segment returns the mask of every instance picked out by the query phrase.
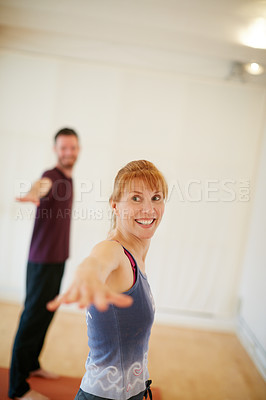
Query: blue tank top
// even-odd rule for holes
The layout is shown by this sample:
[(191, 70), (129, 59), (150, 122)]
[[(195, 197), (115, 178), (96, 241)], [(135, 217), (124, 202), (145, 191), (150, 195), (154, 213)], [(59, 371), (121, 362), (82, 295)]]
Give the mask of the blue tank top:
[(88, 343), (90, 350), (85, 366), (86, 370), (80, 386), (83, 391), (104, 398), (119, 400), (126, 400), (144, 391), (146, 387), (145, 383), (149, 377), (147, 366), (148, 344), (155, 311), (154, 303), (147, 277), (140, 270), (133, 256), (124, 248), (125, 254), (128, 256), (132, 266), (136, 268), (136, 280), (131, 289), (124, 293), (131, 296), (134, 300), (132, 305), (128, 308), (119, 308), (111, 304), (106, 312), (100, 312), (93, 306), (89, 307), (86, 314), (88, 337)]

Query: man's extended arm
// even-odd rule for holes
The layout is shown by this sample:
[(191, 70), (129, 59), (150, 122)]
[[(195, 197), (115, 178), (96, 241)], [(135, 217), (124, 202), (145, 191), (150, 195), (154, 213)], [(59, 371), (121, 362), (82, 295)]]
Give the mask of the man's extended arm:
[(40, 203), (40, 199), (48, 194), (52, 186), (52, 181), (48, 178), (45, 177), (35, 182), (29, 192), (24, 196), (20, 198), (16, 198), (17, 201), (22, 202), (31, 202), (38, 206)]

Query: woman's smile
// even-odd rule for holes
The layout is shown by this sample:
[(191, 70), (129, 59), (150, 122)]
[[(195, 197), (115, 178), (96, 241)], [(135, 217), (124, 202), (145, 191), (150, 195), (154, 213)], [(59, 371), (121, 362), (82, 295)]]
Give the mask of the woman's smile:
[(155, 218), (150, 219), (142, 218), (140, 219), (135, 219), (135, 220), (137, 223), (146, 227), (149, 227), (154, 223), (155, 219)]

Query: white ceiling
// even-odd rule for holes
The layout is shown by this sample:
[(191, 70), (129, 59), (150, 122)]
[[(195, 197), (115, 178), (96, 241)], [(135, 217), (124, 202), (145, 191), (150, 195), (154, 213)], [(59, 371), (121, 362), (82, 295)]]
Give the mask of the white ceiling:
[(0, 0), (0, 47), (56, 56), (71, 57), (96, 61), (151, 68), (222, 77), (228, 76), (235, 62), (240, 63), (256, 61), (266, 65), (266, 50), (252, 48), (243, 44), (243, 38), (257, 18), (266, 18), (266, 1), (245, 0), (52, 0)]

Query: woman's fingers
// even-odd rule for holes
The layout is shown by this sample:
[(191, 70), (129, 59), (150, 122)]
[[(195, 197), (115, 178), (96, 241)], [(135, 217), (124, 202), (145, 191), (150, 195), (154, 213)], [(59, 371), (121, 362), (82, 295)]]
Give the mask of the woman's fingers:
[(55, 311), (61, 304), (65, 304), (72, 303), (78, 301), (78, 289), (74, 286), (72, 286), (66, 293), (56, 296), (53, 300), (47, 303), (47, 309), (51, 311)]
[(105, 311), (108, 309), (109, 305), (109, 304), (107, 299), (108, 295), (106, 291), (98, 291), (94, 293), (93, 302), (94, 306), (100, 311)]
[(92, 293), (93, 291), (89, 288), (87, 284), (83, 283), (84, 284), (81, 284), (79, 293), (78, 304), (79, 308), (82, 308), (87, 307), (91, 304), (92, 300)]
[(79, 297), (79, 291), (77, 286), (76, 285), (72, 285), (70, 289), (66, 292), (65, 297), (65, 303), (73, 303), (78, 301)]
[(133, 300), (130, 296), (116, 293), (112, 291), (108, 288), (103, 285), (99, 287), (88, 287), (88, 285), (83, 283), (79, 288), (76, 286), (72, 286), (65, 294), (57, 296), (54, 300), (50, 301), (47, 305), (48, 310), (55, 311), (61, 304), (78, 303), (79, 308), (84, 308), (89, 306), (92, 304), (100, 311), (106, 311), (110, 304), (123, 308), (132, 306)]
[(95, 288), (95, 290), (91, 291), (86, 284), (82, 288), (81, 293), (82, 293), (78, 303), (80, 308), (88, 307), (92, 303), (98, 310), (103, 312), (107, 310), (110, 304), (113, 304), (119, 307), (128, 307), (132, 305), (133, 299), (129, 296), (123, 294), (119, 294), (112, 291), (104, 285), (100, 287)]
[(62, 295), (58, 295), (58, 296), (54, 298), (54, 299), (47, 303), (47, 306), (46, 306), (49, 311), (51, 311), (51, 312), (56, 310), (63, 302), (62, 298), (64, 297)]
[(124, 308), (129, 307), (133, 304), (133, 298), (130, 296), (122, 294), (118, 294), (113, 292), (112, 293), (108, 300), (110, 301), (107, 301), (111, 304), (113, 304), (118, 307)]

